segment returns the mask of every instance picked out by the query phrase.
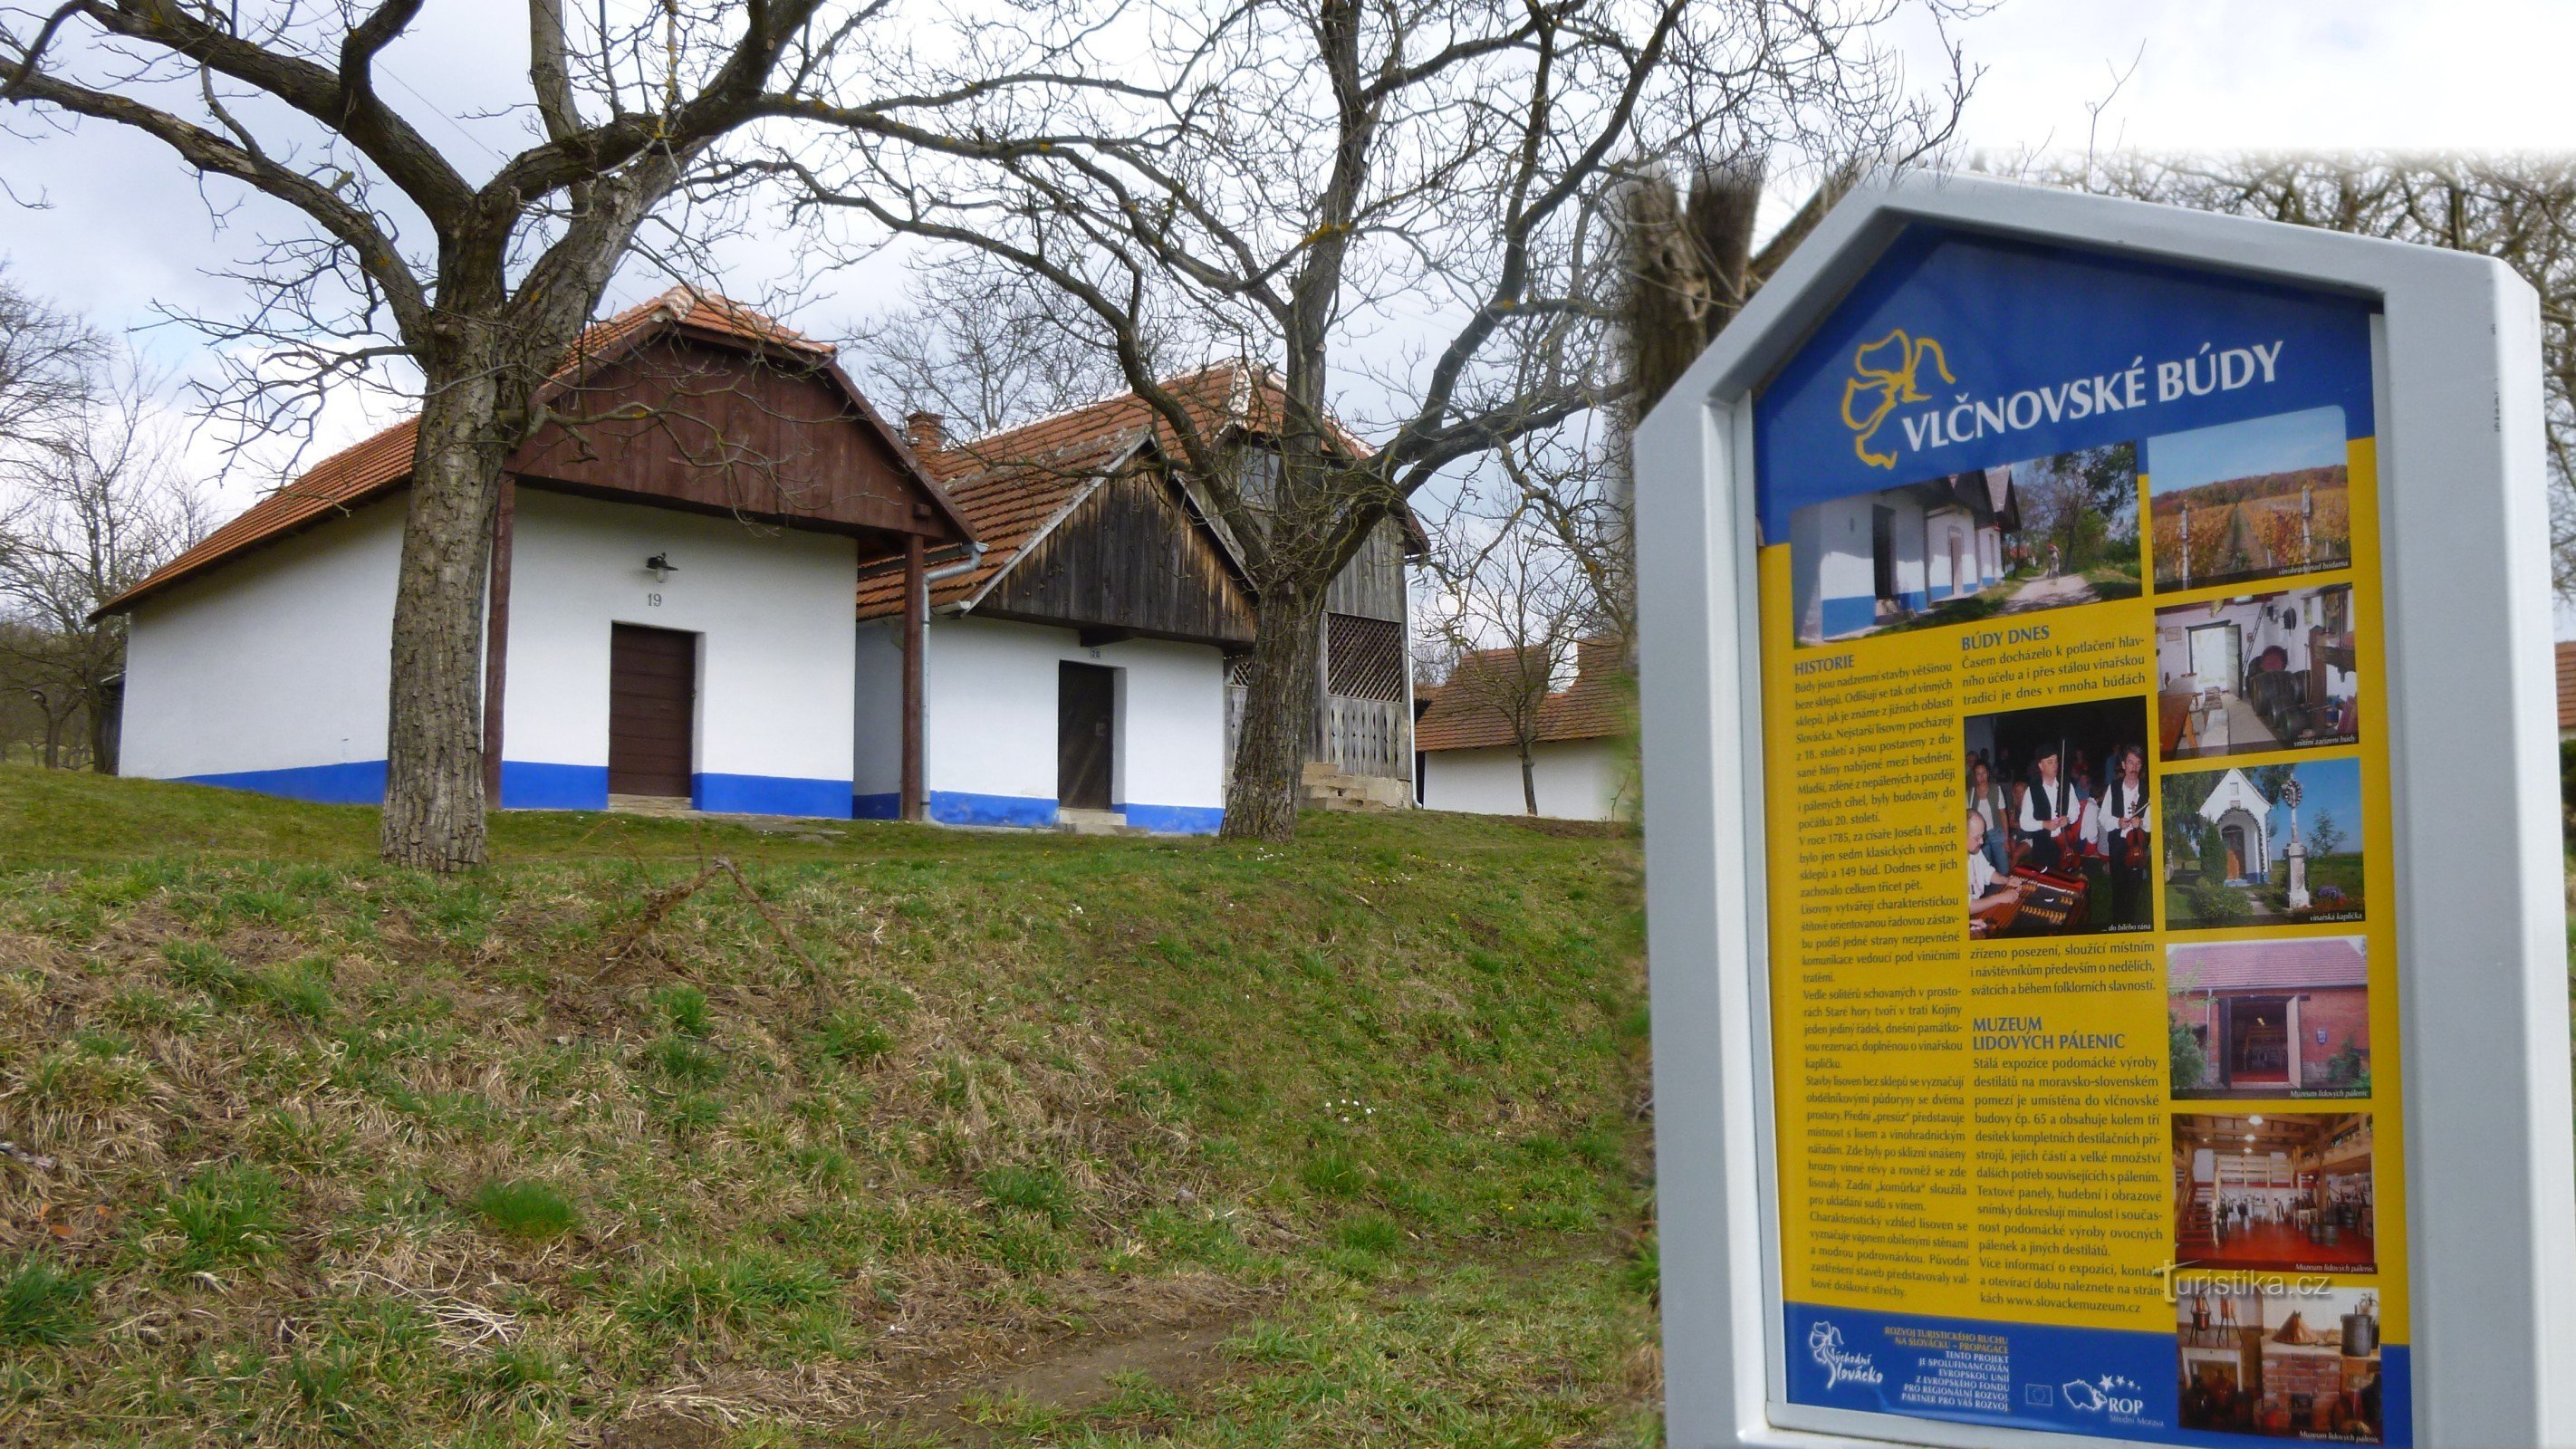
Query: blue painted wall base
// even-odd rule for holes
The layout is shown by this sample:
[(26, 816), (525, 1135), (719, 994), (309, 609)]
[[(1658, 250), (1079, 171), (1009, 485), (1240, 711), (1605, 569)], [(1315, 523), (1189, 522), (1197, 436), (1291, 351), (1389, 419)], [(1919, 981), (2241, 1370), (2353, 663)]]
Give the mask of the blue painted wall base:
[[(851, 781), (705, 773), (692, 777), (692, 808), (713, 812), (846, 819), (854, 813)], [(381, 805), (385, 793), (387, 762), (373, 761), (180, 777), (181, 782), (242, 790), (319, 803)], [(500, 807), (511, 809), (604, 810), (608, 803), (607, 767), (504, 760), (501, 772)], [(1045, 801), (1050, 823), (1054, 805)], [(893, 815), (890, 803), (882, 819)]]
[(381, 805), (384, 796), (387, 765), (382, 759), (325, 765), (178, 777), (180, 782), (235, 789), (318, 803)]
[[(1058, 802), (1052, 799), (931, 790), (926, 803), (930, 820), (949, 825), (1042, 828), (1057, 823)], [(1158, 833), (1203, 834), (1216, 832), (1223, 820), (1222, 807), (1184, 807), (1129, 803), (1112, 807), (1131, 826)], [(893, 792), (856, 796), (851, 814), (860, 819), (891, 820), (899, 818), (899, 796)]]
[(513, 809), (603, 810), (607, 808), (607, 767), (504, 760), (501, 771), (501, 807)]
[(708, 812), (848, 819), (853, 815), (852, 781), (717, 773), (708, 772), (692, 777), (692, 807)]
[(1223, 807), (1199, 807), (1167, 806), (1131, 803), (1113, 807), (1123, 813), (1128, 825), (1157, 833), (1180, 834), (1213, 834), (1220, 828), (1224, 814)]

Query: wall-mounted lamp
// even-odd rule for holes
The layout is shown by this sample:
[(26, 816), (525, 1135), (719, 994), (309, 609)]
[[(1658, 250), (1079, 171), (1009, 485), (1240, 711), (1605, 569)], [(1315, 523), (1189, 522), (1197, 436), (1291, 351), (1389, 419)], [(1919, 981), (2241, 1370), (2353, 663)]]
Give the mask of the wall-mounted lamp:
[(670, 563), (666, 553), (656, 553), (647, 560), (644, 566), (646, 570), (652, 573), (657, 583), (665, 582), (670, 574), (677, 571), (676, 566)]

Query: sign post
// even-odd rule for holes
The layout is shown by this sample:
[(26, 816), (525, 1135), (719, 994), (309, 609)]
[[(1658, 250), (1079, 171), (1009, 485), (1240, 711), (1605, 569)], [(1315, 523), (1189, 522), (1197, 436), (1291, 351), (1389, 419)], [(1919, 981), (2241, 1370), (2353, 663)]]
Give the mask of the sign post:
[(2018, 185), (1909, 175), (1846, 198), (1637, 431), (1644, 754), (1668, 1437), (1674, 1445), (2238, 1444), (2265, 1437), (2401, 1445), (2576, 1445), (2576, 1214), (2537, 301), (2508, 268), (2487, 258)]

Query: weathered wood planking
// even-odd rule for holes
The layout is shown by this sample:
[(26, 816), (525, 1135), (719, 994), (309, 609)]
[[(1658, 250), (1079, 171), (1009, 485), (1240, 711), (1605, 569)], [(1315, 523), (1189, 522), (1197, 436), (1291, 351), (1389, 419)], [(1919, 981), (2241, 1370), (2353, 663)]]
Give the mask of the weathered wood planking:
[(1389, 518), (1377, 523), (1357, 554), (1327, 588), (1326, 611), (1400, 622), (1404, 618), (1405, 584), (1404, 540), (1401, 525)]
[(1079, 506), (1019, 561), (975, 610), (981, 615), (1244, 648), (1254, 640), (1253, 599), (1212, 539), (1192, 522), (1173, 487), (1157, 472), (1138, 470), (1104, 479)]
[(1412, 772), (1412, 734), (1407, 709), (1401, 701), (1374, 701), (1336, 695), (1328, 698), (1324, 715), (1324, 737), (1319, 757), (1345, 774), (1410, 779)]
[[(643, 494), (686, 508), (852, 534), (917, 532), (944, 537), (944, 522), (917, 513), (901, 459), (822, 368), (788, 359), (761, 356), (664, 337), (604, 366), (584, 386), (551, 404), (565, 417), (614, 420), (549, 425), (514, 452), (508, 466), (530, 484), (610, 497)], [(900, 552), (900, 542), (885, 540), (886, 553)]]

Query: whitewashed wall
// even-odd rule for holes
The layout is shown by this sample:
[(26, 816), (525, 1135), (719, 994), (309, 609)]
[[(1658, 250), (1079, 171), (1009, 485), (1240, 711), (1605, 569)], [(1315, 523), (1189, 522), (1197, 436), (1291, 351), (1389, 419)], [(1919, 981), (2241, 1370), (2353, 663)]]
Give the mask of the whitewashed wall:
[[(1542, 743), (1533, 749), (1533, 776), (1540, 815), (1552, 818), (1598, 820), (1635, 816), (1635, 783), (1629, 752), (1612, 739)], [(1432, 751), (1423, 753), (1422, 805), (1428, 809), (1490, 814), (1526, 814), (1526, 805), (1517, 750), (1507, 747)]]
[(215, 571), (144, 602), (131, 616), (120, 772), (148, 778), (188, 779), (316, 800), (370, 803), (382, 799), (390, 674), (390, 633), (404, 507), (399, 497), (242, 556)]
[(1881, 505), (1892, 509), (1893, 585), (1899, 599), (1914, 608), (1928, 603), (1924, 511), (1919, 500), (1901, 492), (1887, 492), (1833, 500), (1794, 511), (1791, 519), (1793, 612), (1802, 642), (1847, 635), (1872, 626), (1875, 608), (1874, 509)]
[[(953, 824), (1044, 825), (1056, 819), (1058, 779), (1058, 664), (1070, 660), (1118, 671), (1111, 801), (1132, 825), (1161, 831), (1212, 832), (1221, 820), (1223, 798), (1224, 678), (1221, 652), (1213, 647), (1143, 639), (1085, 648), (1070, 629), (943, 615), (932, 620), (925, 659), (925, 785), (931, 818)], [(861, 720), (899, 720), (900, 651), (898, 630), (871, 624), (859, 629)], [(892, 815), (899, 771), (899, 735), (863, 727), (858, 739), (861, 814)]]
[[(851, 811), (855, 680), (850, 632), (855, 593), (856, 544), (842, 535), (759, 528), (734, 520), (522, 489), (515, 521), (504, 729), (503, 800), (509, 806), (596, 807), (606, 802), (611, 626), (623, 622), (699, 634), (693, 801), (706, 810), (845, 816)], [(643, 564), (655, 554), (666, 554), (675, 571), (658, 583)]]

